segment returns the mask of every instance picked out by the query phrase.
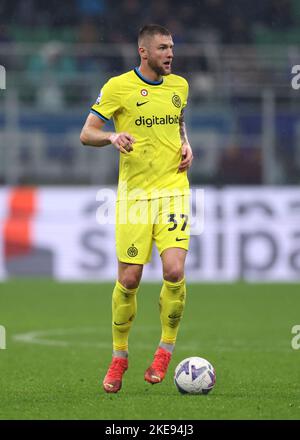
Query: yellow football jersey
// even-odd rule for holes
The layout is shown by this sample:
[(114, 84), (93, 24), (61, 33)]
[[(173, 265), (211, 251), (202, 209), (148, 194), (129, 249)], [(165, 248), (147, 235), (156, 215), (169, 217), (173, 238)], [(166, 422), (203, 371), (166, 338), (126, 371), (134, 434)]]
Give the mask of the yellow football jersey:
[(186, 171), (178, 173), (178, 168), (181, 161), (181, 140), (179, 130), (179, 119), (182, 109), (186, 106), (188, 94), (188, 84), (185, 79), (177, 75), (172, 74), (165, 76), (159, 81), (150, 81), (143, 77), (138, 68), (116, 77), (111, 78), (103, 87), (96, 102), (91, 108), (91, 112), (107, 122), (112, 116), (116, 132), (127, 132), (135, 138), (132, 151), (127, 154), (120, 154), (118, 198), (120, 200), (127, 198), (134, 193), (141, 199), (148, 199), (161, 197), (164, 191), (176, 191), (175, 194), (187, 194), (189, 190), (189, 184)]

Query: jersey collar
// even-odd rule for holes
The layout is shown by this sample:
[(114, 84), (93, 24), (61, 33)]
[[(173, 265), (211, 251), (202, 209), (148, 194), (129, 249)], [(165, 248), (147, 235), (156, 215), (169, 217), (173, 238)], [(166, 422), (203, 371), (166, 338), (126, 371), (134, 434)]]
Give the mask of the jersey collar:
[(163, 78), (159, 81), (152, 81), (145, 78), (140, 72), (138, 67), (135, 67), (134, 70), (135, 74), (144, 82), (150, 85), (161, 85), (163, 82)]

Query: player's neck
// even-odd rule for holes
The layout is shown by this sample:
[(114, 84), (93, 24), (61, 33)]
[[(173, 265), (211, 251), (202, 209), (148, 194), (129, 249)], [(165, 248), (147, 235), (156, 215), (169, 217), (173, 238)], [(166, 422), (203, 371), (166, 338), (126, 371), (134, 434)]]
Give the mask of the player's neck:
[(141, 64), (138, 69), (142, 76), (146, 79), (150, 81), (153, 81), (158, 82), (162, 80), (162, 76), (157, 74), (156, 72), (152, 70), (149, 66)]

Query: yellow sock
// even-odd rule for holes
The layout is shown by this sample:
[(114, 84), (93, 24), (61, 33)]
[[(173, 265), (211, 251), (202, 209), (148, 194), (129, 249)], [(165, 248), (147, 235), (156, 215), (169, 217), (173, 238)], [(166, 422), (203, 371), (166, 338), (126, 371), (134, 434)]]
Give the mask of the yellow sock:
[(137, 306), (136, 299), (136, 295), (138, 288), (134, 289), (128, 289), (123, 286), (117, 281), (113, 292), (112, 299), (112, 324), (113, 346), (114, 351), (128, 351), (128, 338), (131, 324), (136, 314)]
[(186, 293), (186, 289), (185, 280), (183, 279), (180, 281), (175, 283), (164, 280), (164, 281), (160, 295), (160, 316), (162, 328), (161, 342), (168, 344), (175, 344), (178, 331), (179, 325), (183, 312), (185, 303)]

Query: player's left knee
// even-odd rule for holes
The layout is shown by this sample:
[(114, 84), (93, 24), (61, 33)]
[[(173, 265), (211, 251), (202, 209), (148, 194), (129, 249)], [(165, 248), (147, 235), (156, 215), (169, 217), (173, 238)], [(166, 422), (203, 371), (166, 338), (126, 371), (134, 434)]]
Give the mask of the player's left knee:
[(163, 276), (166, 281), (173, 282), (177, 282), (181, 281), (184, 277), (184, 271), (182, 267), (178, 265), (175, 264), (171, 266), (164, 269), (164, 271)]

